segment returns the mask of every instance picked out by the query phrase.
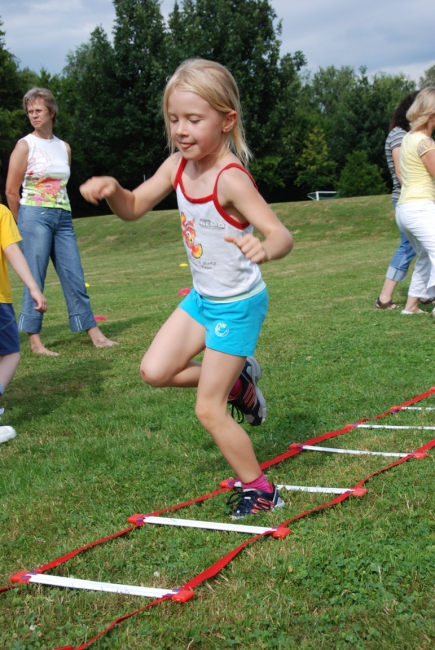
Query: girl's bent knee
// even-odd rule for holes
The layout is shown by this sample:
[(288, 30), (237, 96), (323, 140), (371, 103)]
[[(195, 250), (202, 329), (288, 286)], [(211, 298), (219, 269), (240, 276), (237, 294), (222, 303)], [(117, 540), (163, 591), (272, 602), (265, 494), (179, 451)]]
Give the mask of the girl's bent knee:
[(140, 373), (143, 381), (147, 384), (154, 387), (162, 387), (166, 385), (165, 380), (161, 373), (157, 368), (154, 368), (150, 365), (142, 362), (140, 368)]

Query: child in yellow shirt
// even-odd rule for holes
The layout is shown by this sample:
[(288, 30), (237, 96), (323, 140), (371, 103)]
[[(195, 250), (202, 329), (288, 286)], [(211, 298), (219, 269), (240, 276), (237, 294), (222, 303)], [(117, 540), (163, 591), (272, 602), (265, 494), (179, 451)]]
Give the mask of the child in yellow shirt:
[[(47, 301), (39, 289), (31, 273), (27, 263), (18, 245), (21, 238), (17, 226), (9, 209), (0, 204), (0, 399), (14, 375), (20, 360), (20, 345), (16, 320), (12, 304), (12, 296), (6, 260), (28, 288), (32, 297), (36, 304), (35, 310), (44, 313), (47, 309)], [(11, 426), (0, 426), (0, 443), (15, 437), (16, 433)], [(0, 409), (0, 417), (4, 410)]]

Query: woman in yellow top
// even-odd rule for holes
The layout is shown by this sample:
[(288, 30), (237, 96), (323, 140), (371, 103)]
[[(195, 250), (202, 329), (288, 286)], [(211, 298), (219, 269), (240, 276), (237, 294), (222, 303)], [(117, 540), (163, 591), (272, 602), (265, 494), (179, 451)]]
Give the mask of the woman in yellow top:
[(420, 92), (406, 114), (412, 130), (403, 137), (400, 154), (400, 166), (402, 181), (400, 198), (396, 210), (396, 220), (400, 230), (405, 234), (418, 255), (408, 294), (408, 299), (402, 314), (424, 313), (418, 306), (419, 296), (427, 294), (430, 298), (435, 298), (435, 141), (431, 138), (435, 125), (435, 87), (427, 87)]

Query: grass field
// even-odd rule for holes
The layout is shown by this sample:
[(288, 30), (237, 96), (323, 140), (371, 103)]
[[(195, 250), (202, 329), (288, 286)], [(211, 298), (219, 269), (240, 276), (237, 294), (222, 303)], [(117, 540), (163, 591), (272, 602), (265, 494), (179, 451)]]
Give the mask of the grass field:
[[(141, 384), (138, 363), (157, 330), (179, 302), (177, 290), (190, 285), (176, 212), (161, 212), (129, 225), (112, 216), (75, 221), (75, 225), (94, 312), (108, 317), (101, 329), (120, 344), (116, 348), (95, 350), (85, 334), (70, 334), (60, 287), (51, 268), (45, 292), (50, 305), (43, 330), (43, 343), (60, 353), (59, 358), (33, 357), (23, 336), (21, 365), (2, 402), (6, 409), (2, 422), (16, 428), (17, 438), (0, 446), (0, 587), (7, 584), (12, 573), (37, 567), (78, 547), (127, 527), (126, 518), (135, 513), (145, 513), (210, 492), (232, 473), (194, 416), (195, 390), (154, 389)], [(196, 598), (187, 604), (163, 603), (122, 623), (91, 647), (136, 650), (185, 650), (302, 648), (429, 649), (435, 646), (435, 549), (434, 452), (425, 461), (410, 461), (370, 481), (368, 495), (293, 523), (292, 532), (285, 540), (264, 539), (243, 551), (218, 577), (196, 588)], [(269, 414), (263, 427), (248, 429), (261, 462), (286, 451), (288, 445), (382, 412), (434, 386), (434, 318), (373, 310), (387, 266), (399, 240), (389, 196), (276, 205), (274, 209), (294, 234), (296, 245), (289, 257), (261, 268), (269, 289), (270, 309), (256, 352), (263, 369), (262, 388), (268, 400)], [(80, 555), (52, 573), (88, 579), (171, 588), (187, 581), (243, 541), (243, 534), (146, 526)], [(0, 596), (0, 647), (10, 650), (33, 650), (85, 643), (116, 618), (145, 604), (141, 598), (22, 585)], [(390, 462), (386, 459), (304, 453), (268, 471), (271, 479), (292, 484), (350, 486)], [(431, 431), (374, 431), (355, 430), (328, 446), (408, 452), (432, 438)], [(332, 497), (284, 492), (287, 507), (254, 520), (256, 525), (276, 524)], [(228, 521), (225, 495), (177, 513), (181, 517)], [(389, 419), (399, 424), (435, 425), (435, 413), (404, 412)], [(404, 306), (408, 282), (397, 289), (396, 300)], [(13, 279), (16, 312), (20, 301), (20, 281)], [(435, 407), (435, 397), (425, 403)]]

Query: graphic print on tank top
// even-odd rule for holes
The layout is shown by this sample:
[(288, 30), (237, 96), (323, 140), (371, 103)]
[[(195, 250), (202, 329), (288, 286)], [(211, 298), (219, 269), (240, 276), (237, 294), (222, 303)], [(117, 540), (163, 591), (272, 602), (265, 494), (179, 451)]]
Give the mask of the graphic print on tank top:
[(221, 174), (230, 168), (237, 167), (249, 175), (246, 169), (235, 163), (231, 163), (221, 170), (216, 178), (212, 194), (198, 198), (189, 197), (185, 191), (182, 176), (187, 163), (187, 159), (181, 159), (174, 185), (176, 192), (181, 224), (182, 235), (192, 275), (193, 286), (200, 295), (224, 300), (249, 293), (253, 290), (258, 291), (264, 288), (259, 267), (248, 259), (234, 243), (225, 240), (225, 236), (240, 237), (253, 232), (253, 226), (247, 221), (241, 223), (227, 213), (218, 201), (218, 181)]
[(64, 143), (54, 136), (52, 140), (44, 141), (30, 134), (24, 138), (29, 146), (29, 153), (26, 170), (23, 181), (23, 192), (20, 204), (31, 206), (63, 208), (69, 210), (70, 206), (66, 188), (70, 172), (67, 150)]
[(181, 214), (182, 236), (187, 247), (194, 258), (200, 258), (203, 252), (202, 245), (195, 243), (196, 235), (195, 225), (193, 220), (188, 220), (183, 212)]

